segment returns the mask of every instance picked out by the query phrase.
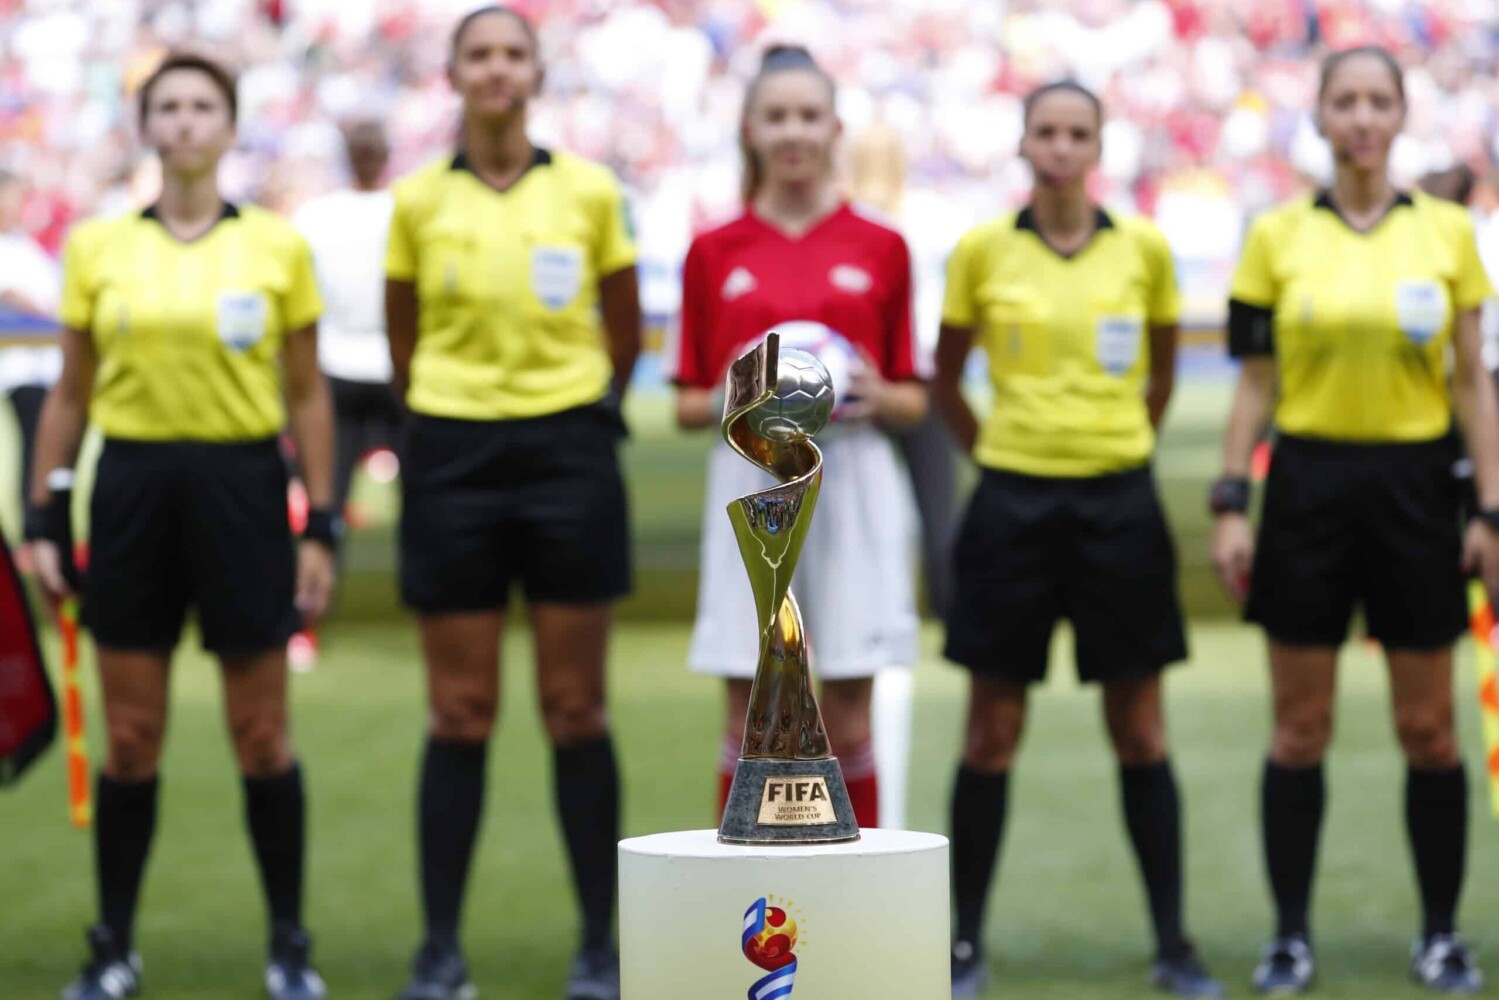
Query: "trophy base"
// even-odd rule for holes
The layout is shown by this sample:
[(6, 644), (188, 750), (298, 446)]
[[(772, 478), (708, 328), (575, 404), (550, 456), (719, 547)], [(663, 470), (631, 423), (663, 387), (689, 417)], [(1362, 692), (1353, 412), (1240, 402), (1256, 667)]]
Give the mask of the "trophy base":
[(859, 830), (837, 757), (807, 760), (739, 758), (718, 838), (720, 842), (732, 844), (797, 844), (842, 842), (859, 840)]

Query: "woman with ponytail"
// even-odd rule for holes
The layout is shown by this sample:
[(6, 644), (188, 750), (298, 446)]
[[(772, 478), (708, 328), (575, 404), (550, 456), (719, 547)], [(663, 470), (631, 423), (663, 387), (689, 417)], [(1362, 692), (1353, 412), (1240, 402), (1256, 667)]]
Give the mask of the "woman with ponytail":
[[(823, 681), (821, 704), (830, 743), (838, 754), (860, 826), (877, 826), (878, 797), (870, 730), (872, 678), (882, 667), (911, 665), (916, 657), (916, 621), (909, 550), (910, 502), (891, 445), (882, 428), (914, 425), (926, 411), (926, 394), (915, 373), (912, 340), (911, 262), (905, 242), (893, 229), (863, 216), (840, 197), (834, 176), (834, 153), (840, 134), (833, 82), (803, 47), (771, 47), (746, 94), (741, 132), (745, 210), (738, 218), (695, 239), (684, 269), (681, 325), (674, 354), (680, 427), (718, 429), (725, 371), (732, 360), (774, 330), (784, 346), (810, 350), (831, 369), (838, 398), (832, 425), (817, 439), (825, 454), (825, 480), (796, 581), (796, 593), (816, 649), (815, 672)], [(739, 756), (758, 650), (753, 599), (724, 507), (732, 498), (764, 488), (772, 480), (720, 443), (710, 458), (698, 608), (689, 659), (692, 669), (726, 678), (727, 698), (719, 783), (721, 809)]]
[(500, 700), (500, 650), (511, 588), (523, 586), (535, 645), (538, 699), (552, 750), (556, 802), (583, 918), (581, 938), (566, 990), (568, 1000), (615, 1000), (620, 993), (613, 927), (621, 791), (605, 701), (605, 668), (613, 601), (629, 591), (630, 569), (625, 496), (616, 451), (624, 432), (619, 407), (640, 346), (640, 317), (633, 241), (618, 181), (603, 166), (533, 145), (527, 133), (527, 110), (544, 77), (534, 27), (509, 8), (489, 6), (465, 16), (454, 32), (448, 78), (464, 104), (459, 149), (398, 182), (386, 263), (388, 324), (395, 382), (412, 414), (402, 467), (401, 591), (420, 621), (430, 708), (419, 795), (420, 868), (426, 935), (401, 1000), (456, 1000), (474, 995), (459, 944), (459, 914), (482, 815), (488, 746)]

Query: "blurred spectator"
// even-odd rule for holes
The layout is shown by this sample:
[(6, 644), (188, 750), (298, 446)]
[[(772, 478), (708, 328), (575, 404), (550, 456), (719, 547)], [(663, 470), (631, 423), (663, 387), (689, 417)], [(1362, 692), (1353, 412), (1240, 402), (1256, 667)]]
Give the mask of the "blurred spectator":
[[(23, 335), (40, 335), (53, 329), (61, 292), (61, 275), (57, 264), (26, 231), (24, 211), (26, 191), (23, 181), (16, 175), (0, 170), (0, 328)], [(19, 485), (23, 508), (35, 430), (47, 390), (57, 378), (61, 368), (60, 348), (43, 343), (31, 346), (17, 345), (0, 347), (0, 388), (14, 410), (21, 444)]]
[[(540, 24), (550, 72), (536, 116), (537, 138), (604, 160), (629, 184), (639, 225), (646, 309), (658, 320), (676, 310), (675, 271), (693, 232), (737, 209), (736, 127), (739, 90), (767, 40), (805, 42), (842, 82), (839, 111), (854, 134), (878, 120), (897, 130), (907, 153), (908, 234), (913, 243), (938, 240), (951, 215), (911, 210), (941, 200), (959, 218), (983, 218), (1023, 196), (1028, 178), (1014, 154), (1019, 132), (1019, 95), (1038, 81), (1072, 75), (1105, 94), (1109, 117), (1096, 195), (1113, 206), (1156, 215), (1179, 256), (1190, 318), (1215, 319), (1247, 216), (1327, 177), (1329, 157), (1309, 117), (1317, 60), (1327, 47), (1375, 41), (1397, 50), (1408, 68), (1411, 120), (1394, 156), (1401, 184), (1464, 163), (1483, 173), (1497, 149), (1499, 21), (1487, 0), (928, 0), (521, 0)], [(340, 169), (339, 123), (373, 113), (389, 120), (398, 173), (436, 154), (452, 141), (455, 108), (444, 79), (445, 34), (474, 0), (111, 0), (0, 0), (0, 162), (47, 181), (34, 197), (35, 234), (53, 249), (69, 221), (104, 206), (115, 211), (151, 197), (153, 179), (134, 148), (128, 96), (165, 46), (191, 43), (243, 66), (241, 146), (225, 167), (225, 189), (287, 211), (334, 185)]]

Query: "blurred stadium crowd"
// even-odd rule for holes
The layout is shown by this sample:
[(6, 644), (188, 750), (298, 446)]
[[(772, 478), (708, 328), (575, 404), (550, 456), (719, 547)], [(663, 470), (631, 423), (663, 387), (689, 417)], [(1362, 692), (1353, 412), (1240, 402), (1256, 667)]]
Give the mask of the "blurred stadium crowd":
[[(1105, 203), (1154, 215), (1175, 248), (1190, 320), (1215, 323), (1246, 217), (1329, 172), (1328, 154), (1310, 119), (1317, 56), (1327, 48), (1372, 41), (1391, 47), (1408, 67), (1411, 119), (1393, 157), (1399, 183), (1464, 162), (1478, 172), (1480, 205), (1499, 203), (1491, 177), (1499, 157), (1499, 18), (1493, 0), (732, 0), (519, 0), (515, 5), (540, 23), (549, 68), (545, 95), (534, 113), (536, 139), (609, 163), (630, 189), (641, 243), (645, 306), (659, 324), (676, 311), (677, 270), (693, 232), (737, 209), (739, 164), (736, 137), (742, 87), (767, 40), (805, 41), (842, 84), (838, 103), (851, 137), (896, 136), (877, 149), (862, 189), (901, 220), (925, 276), (922, 312), (934, 311), (942, 259), (964, 227), (1022, 197), (1027, 177), (1014, 152), (1021, 128), (1019, 95), (1037, 82), (1072, 75), (1104, 95), (1110, 116), (1096, 195)], [(241, 69), (241, 146), (226, 163), (225, 190), (283, 211), (341, 182), (340, 123), (374, 114), (389, 124), (401, 172), (451, 144), (457, 111), (443, 75), (448, 30), (473, 0), (0, 0), (0, 165), (31, 180), (24, 226), (54, 253), (74, 219), (143, 205), (155, 193), (154, 163), (134, 139), (132, 93), (166, 47), (190, 44)]]

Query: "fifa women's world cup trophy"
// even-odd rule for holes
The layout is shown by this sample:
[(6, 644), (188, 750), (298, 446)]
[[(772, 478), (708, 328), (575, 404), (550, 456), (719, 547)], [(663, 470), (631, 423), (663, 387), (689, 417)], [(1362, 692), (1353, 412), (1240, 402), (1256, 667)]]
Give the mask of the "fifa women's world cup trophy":
[(832, 842), (858, 839), (859, 831), (837, 759), (832, 754), (812, 686), (809, 643), (790, 586), (818, 497), (822, 478), (822, 453), (810, 439), (826, 425), (835, 403), (826, 368), (809, 353), (781, 348), (774, 332), (731, 365), (728, 373), (722, 431), (736, 452), (781, 480), (778, 486), (733, 500), (727, 509), (749, 577), (757, 613), (759, 655), (740, 757), (719, 834), (721, 842), (750, 844)]

